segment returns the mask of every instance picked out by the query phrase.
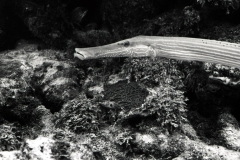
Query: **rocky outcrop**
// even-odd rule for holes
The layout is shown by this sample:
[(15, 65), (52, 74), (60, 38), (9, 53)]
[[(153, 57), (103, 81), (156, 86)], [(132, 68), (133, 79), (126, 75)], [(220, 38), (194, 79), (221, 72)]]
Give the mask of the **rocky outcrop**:
[[(1, 55), (1, 63), (0, 61), (1, 69), (1, 78), (0, 82), (1, 86), (1, 109), (4, 110), (4, 114), (6, 117), (9, 112), (15, 112), (17, 107), (23, 108), (27, 111), (33, 110), (39, 105), (43, 104), (52, 111), (56, 111), (60, 109), (62, 104), (73, 98), (79, 94), (80, 87), (79, 80), (84, 77), (84, 73), (74, 67), (71, 63), (66, 60), (60, 59), (64, 57), (63, 53), (51, 50), (47, 50), (39, 52), (34, 52), (28, 53), (23, 50), (18, 50), (16, 51), (11, 51), (5, 55)], [(27, 114), (23, 111), (19, 111), (13, 118), (20, 119), (22, 113)]]
[[(229, 111), (217, 116), (218, 120), (214, 122), (209, 118), (202, 118), (192, 112), (188, 113), (186, 99), (182, 90), (183, 86), (181, 79), (176, 77), (177, 66), (173, 67), (169, 72), (158, 79), (159, 84), (149, 84), (145, 78), (143, 83), (130, 79), (138, 74), (144, 78), (146, 74), (153, 74), (151, 67), (140, 68), (148, 64), (165, 64), (160, 69), (169, 68), (169, 60), (134, 60), (139, 64), (129, 78), (129, 73), (121, 70), (117, 63), (108, 69), (104, 60), (99, 60), (97, 64), (92, 63), (79, 65), (72, 60), (65, 58), (64, 53), (53, 50), (43, 50), (27, 52), (23, 49), (19, 49), (0, 55), (0, 127), (0, 159), (8, 160), (27, 159), (74, 159), (133, 159), (198, 159), (239, 159), (239, 123)], [(132, 68), (132, 61), (125, 60), (125, 71)], [(103, 72), (101, 67), (105, 67), (107, 71)], [(107, 62), (115, 63), (112, 59)], [(178, 83), (170, 83), (173, 81)]]
[(221, 129), (219, 135), (220, 133), (220, 137), (225, 141), (227, 147), (234, 150), (239, 151), (240, 149), (240, 129), (239, 124), (235, 117), (231, 114), (226, 112), (219, 115), (218, 123)]

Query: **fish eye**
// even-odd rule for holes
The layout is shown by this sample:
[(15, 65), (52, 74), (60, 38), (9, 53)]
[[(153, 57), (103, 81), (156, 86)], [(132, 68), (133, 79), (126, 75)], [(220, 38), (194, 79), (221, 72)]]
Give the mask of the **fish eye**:
[(126, 41), (122, 43), (116, 43), (119, 45), (123, 45), (124, 47), (128, 47), (130, 44), (130, 42), (128, 41)]
[(125, 41), (123, 45), (126, 47), (130, 45), (130, 42), (129, 41)]

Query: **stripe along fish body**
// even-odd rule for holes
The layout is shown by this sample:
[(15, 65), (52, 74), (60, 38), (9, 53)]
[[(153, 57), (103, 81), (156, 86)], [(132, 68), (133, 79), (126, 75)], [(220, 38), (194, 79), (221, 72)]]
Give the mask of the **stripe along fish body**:
[(195, 38), (179, 37), (172, 37), (150, 36), (138, 36), (124, 40), (114, 43), (107, 45), (95, 47), (85, 48), (76, 48), (75, 51), (74, 56), (82, 60), (89, 59), (95, 59), (105, 57), (156, 57), (156, 56), (175, 59), (179, 60), (200, 61), (214, 63), (218, 63), (229, 66), (240, 68), (240, 44), (221, 41), (212, 40)]

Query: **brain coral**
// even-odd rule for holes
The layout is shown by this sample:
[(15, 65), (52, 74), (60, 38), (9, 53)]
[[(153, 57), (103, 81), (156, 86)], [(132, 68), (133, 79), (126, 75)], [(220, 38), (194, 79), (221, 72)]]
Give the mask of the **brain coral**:
[(144, 100), (148, 94), (148, 91), (140, 86), (137, 82), (132, 82), (128, 83), (126, 79), (125, 81), (120, 81), (117, 83), (109, 85), (109, 84), (104, 86), (104, 90), (103, 95), (104, 93), (104, 99), (112, 101), (115, 101), (119, 106), (124, 108), (125, 109), (134, 107), (138, 107), (145, 102), (144, 101)]

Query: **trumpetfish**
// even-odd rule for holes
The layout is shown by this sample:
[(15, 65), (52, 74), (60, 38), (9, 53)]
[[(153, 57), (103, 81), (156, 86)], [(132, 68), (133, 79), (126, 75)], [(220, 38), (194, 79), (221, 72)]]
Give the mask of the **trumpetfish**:
[(127, 39), (114, 43), (102, 46), (93, 47), (85, 48), (75, 48), (74, 56), (82, 60), (91, 59), (95, 59), (105, 57), (155, 57), (159, 56), (171, 59), (183, 60), (194, 61), (200, 61), (220, 64), (238, 68), (240, 69), (240, 44), (221, 41), (204, 39), (197, 38), (177, 37), (146, 36), (138, 36), (131, 38)]

